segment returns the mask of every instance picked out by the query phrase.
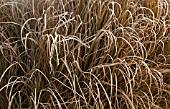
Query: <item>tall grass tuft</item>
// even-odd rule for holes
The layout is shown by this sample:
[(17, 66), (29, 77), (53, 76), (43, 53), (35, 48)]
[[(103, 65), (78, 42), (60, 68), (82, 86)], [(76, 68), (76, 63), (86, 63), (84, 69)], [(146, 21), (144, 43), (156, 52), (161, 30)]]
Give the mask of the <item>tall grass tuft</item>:
[(79, 0), (1, 0), (0, 3), (0, 88), (0, 108), (5, 109), (20, 109), (24, 108), (37, 109), (52, 109), (56, 108), (63, 109), (152, 109), (169, 109), (170, 105), (170, 28), (170, 9), (169, 0)]

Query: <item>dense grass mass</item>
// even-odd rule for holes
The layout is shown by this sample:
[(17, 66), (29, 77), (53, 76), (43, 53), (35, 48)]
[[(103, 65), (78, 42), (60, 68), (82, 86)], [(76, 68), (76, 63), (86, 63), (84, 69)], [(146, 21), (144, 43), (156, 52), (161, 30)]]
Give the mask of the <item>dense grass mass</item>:
[(170, 11), (169, 0), (0, 0), (0, 109), (20, 109), (24, 108), (37, 109), (126, 109), (170, 109)]

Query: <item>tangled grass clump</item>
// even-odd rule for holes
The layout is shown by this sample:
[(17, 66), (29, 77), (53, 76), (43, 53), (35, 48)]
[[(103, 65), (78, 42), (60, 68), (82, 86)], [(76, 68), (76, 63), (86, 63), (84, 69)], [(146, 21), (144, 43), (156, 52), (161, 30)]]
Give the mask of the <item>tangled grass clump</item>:
[(170, 105), (170, 16), (169, 1), (165, 0), (77, 0), (1, 0), (0, 3), (0, 88), (0, 108), (5, 109), (25, 108), (36, 109), (86, 109), (169, 109)]

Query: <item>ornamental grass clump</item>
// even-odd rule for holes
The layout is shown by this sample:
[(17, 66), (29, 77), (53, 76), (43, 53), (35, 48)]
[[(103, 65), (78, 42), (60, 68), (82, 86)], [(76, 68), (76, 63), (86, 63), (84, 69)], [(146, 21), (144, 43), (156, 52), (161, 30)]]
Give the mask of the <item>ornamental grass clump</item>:
[(56, 108), (63, 109), (133, 109), (168, 109), (170, 105), (170, 20), (169, 0), (79, 0), (1, 0), (0, 3), (0, 88), (0, 108), (7, 109), (20, 109), (24, 108), (37, 109), (52, 109)]

